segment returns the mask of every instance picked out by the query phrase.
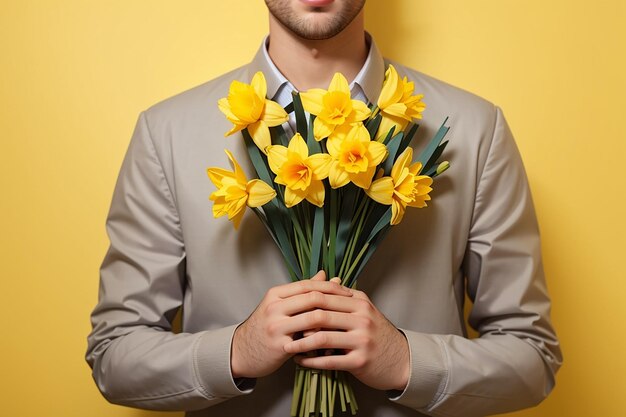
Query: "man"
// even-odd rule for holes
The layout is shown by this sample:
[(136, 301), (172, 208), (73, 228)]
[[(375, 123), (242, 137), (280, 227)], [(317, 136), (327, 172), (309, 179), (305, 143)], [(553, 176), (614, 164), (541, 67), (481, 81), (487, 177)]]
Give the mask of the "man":
[[(326, 88), (335, 71), (351, 80), (352, 97), (376, 103), (387, 63), (382, 59), (373, 40), (364, 32), (363, 0), (265, 0), (270, 13), (270, 35), (250, 64), (157, 104), (141, 114), (120, 173), (107, 223), (111, 245), (102, 266), (99, 302), (92, 315), (93, 329), (88, 339), (87, 358), (99, 389), (110, 402), (141, 408), (188, 411), (187, 416), (289, 416), (295, 362), (310, 367), (345, 370), (352, 373), (361, 416), (456, 415), (469, 416), (499, 413), (536, 405), (551, 391), (562, 356), (549, 319), (550, 304), (543, 276), (536, 220), (521, 160), (500, 109), (478, 97), (396, 64), (398, 71), (413, 81), (429, 107), (413, 146), (420, 148), (446, 116), (450, 115), (447, 155), (454, 167), (437, 181), (430, 208), (410, 211), (379, 248), (359, 280), (360, 291), (343, 288), (320, 273), (307, 282), (289, 283), (279, 252), (256, 218), (247, 215), (238, 233), (227, 222), (212, 218), (207, 197), (213, 189), (205, 174), (207, 166), (225, 166), (224, 148), (230, 149), (240, 163), (248, 160), (241, 137), (222, 138), (230, 126), (215, 105), (235, 79), (248, 83), (257, 70), (267, 77), (268, 97), (287, 105), (292, 89)], [(467, 339), (462, 307), (466, 291), (474, 302), (468, 321), (481, 334), (478, 339)], [(309, 356), (304, 353), (325, 348), (343, 349), (344, 355)], [(171, 332), (171, 320), (182, 305), (182, 333)], [(292, 335), (311, 329), (323, 329), (296, 341)]]

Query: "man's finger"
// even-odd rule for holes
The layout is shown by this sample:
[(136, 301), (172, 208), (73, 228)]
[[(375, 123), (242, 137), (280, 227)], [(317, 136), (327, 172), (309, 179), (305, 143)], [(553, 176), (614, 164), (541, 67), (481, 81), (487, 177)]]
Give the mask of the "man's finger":
[(284, 347), (285, 352), (292, 354), (304, 353), (321, 349), (345, 349), (352, 350), (359, 347), (355, 338), (346, 332), (334, 331), (320, 331), (315, 333), (294, 341), (287, 343)]
[(351, 351), (346, 354), (339, 355), (317, 356), (310, 357), (302, 355), (295, 356), (294, 359), (297, 364), (304, 367), (325, 370), (343, 370), (350, 371), (361, 368), (365, 365), (363, 360), (355, 351)]
[(276, 295), (281, 298), (286, 298), (312, 291), (317, 291), (325, 293), (347, 296), (352, 296), (352, 292), (347, 288), (340, 285), (334, 282), (313, 280), (312, 279), (308, 279), (279, 286), (280, 287), (275, 287)]
[(355, 311), (358, 306), (351, 302), (353, 297), (347, 297), (343, 295), (326, 294), (316, 291), (306, 293), (296, 295), (280, 301), (281, 305), (280, 308), (282, 314), (289, 316), (317, 309), (321, 309), (347, 313)]
[(310, 278), (310, 280), (320, 281), (324, 281), (326, 280), (326, 276), (325, 271), (321, 270), (315, 274), (315, 275)]
[(282, 320), (280, 324), (280, 330), (282, 334), (292, 334), (308, 330), (321, 328), (341, 330), (349, 330), (353, 329), (355, 324), (354, 315), (347, 313), (319, 310), (314, 310), (291, 317)]

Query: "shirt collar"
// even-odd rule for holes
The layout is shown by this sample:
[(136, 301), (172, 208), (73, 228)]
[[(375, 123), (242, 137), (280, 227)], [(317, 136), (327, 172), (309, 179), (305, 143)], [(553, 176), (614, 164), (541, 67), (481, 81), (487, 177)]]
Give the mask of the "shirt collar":
[[(355, 84), (359, 86), (363, 91), (368, 101), (372, 103), (376, 102), (383, 84), (385, 73), (385, 67), (384, 60), (371, 35), (366, 32), (366, 38), (369, 44), (369, 51), (365, 63), (353, 81), (351, 88)], [(249, 66), (250, 74), (250, 78), (258, 71), (262, 71), (266, 79), (267, 87), (267, 96), (273, 98), (284, 84), (288, 84), (289, 87), (293, 88), (287, 79), (278, 69), (272, 61), (267, 51), (269, 36), (266, 36), (252, 61)]]

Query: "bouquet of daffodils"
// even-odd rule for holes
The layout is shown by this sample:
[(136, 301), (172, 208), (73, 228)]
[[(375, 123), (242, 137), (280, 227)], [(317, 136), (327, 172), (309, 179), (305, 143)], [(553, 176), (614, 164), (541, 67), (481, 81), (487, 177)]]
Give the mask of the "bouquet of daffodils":
[[(421, 119), (425, 106), (420, 95), (414, 95), (414, 84), (399, 76), (391, 64), (387, 70), (378, 103), (369, 105), (351, 98), (348, 82), (342, 74), (336, 73), (327, 90), (313, 89), (293, 95), (293, 101), (285, 108), (266, 98), (266, 81), (261, 71), (255, 74), (250, 85), (233, 80), (227, 97), (219, 100), (218, 107), (235, 126), (225, 135), (241, 132), (258, 178), (249, 181), (232, 154), (226, 151), (235, 171), (209, 167), (208, 176), (218, 189), (211, 194), (214, 217), (227, 215), (237, 229), (247, 206), (252, 209), (265, 226), (283, 255), (287, 270), (292, 280), (308, 279), (322, 268), (328, 277), (340, 277), (343, 286), (354, 287), (360, 273), (390, 228), (400, 223), (407, 207), (425, 208), (434, 178), (449, 167), (448, 161), (438, 162), (447, 143), (442, 141), (449, 129), (444, 123), (414, 162), (410, 143), (418, 127), (414, 120)], [(298, 367), (296, 371), (291, 415), (304, 417), (312, 414), (333, 417), (337, 401), (342, 410), (357, 414), (356, 399), (344, 372), (320, 370)], [(295, 113), (297, 132), (289, 139), (283, 127), (291, 112)]]

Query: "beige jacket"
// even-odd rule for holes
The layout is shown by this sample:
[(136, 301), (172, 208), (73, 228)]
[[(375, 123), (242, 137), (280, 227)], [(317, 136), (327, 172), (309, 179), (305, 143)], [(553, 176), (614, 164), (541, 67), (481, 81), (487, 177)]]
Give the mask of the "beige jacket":
[[(92, 314), (93, 329), (88, 338), (87, 360), (99, 389), (113, 403), (154, 410), (186, 410), (188, 416), (288, 416), (294, 374), (291, 360), (270, 377), (234, 383), (230, 371), (230, 347), (233, 330), (251, 313), (269, 288), (289, 281), (280, 253), (258, 219), (249, 211), (238, 232), (224, 218), (214, 219), (208, 197), (214, 189), (206, 174), (207, 166), (229, 167), (223, 148), (229, 148), (243, 165), (248, 160), (241, 136), (223, 137), (231, 125), (217, 109), (217, 99), (226, 96), (231, 80), (249, 81), (255, 72), (262, 69), (268, 79), (268, 92), (278, 86), (261, 50), (250, 64), (159, 103), (141, 113), (118, 178), (107, 222), (110, 247), (101, 268), (99, 301)], [(418, 152), (448, 115), (449, 144), (444, 156), (453, 166), (437, 180), (428, 209), (409, 209), (402, 223), (391, 231), (360, 277), (359, 286), (388, 318), (407, 335), (411, 354), (411, 377), (405, 392), (379, 392), (354, 381), (361, 416), (479, 416), (523, 408), (539, 403), (554, 387), (554, 376), (562, 361), (559, 344), (549, 319), (550, 303), (543, 274), (538, 229), (522, 161), (500, 108), (478, 97), (396, 63), (397, 70), (414, 82), (428, 106), (413, 145)], [(479, 339), (468, 340), (463, 316), (465, 293), (474, 301), (468, 323), (480, 333)], [(380, 75), (386, 65), (373, 43), (374, 70)], [(182, 306), (182, 333), (172, 333), (171, 321)]]

